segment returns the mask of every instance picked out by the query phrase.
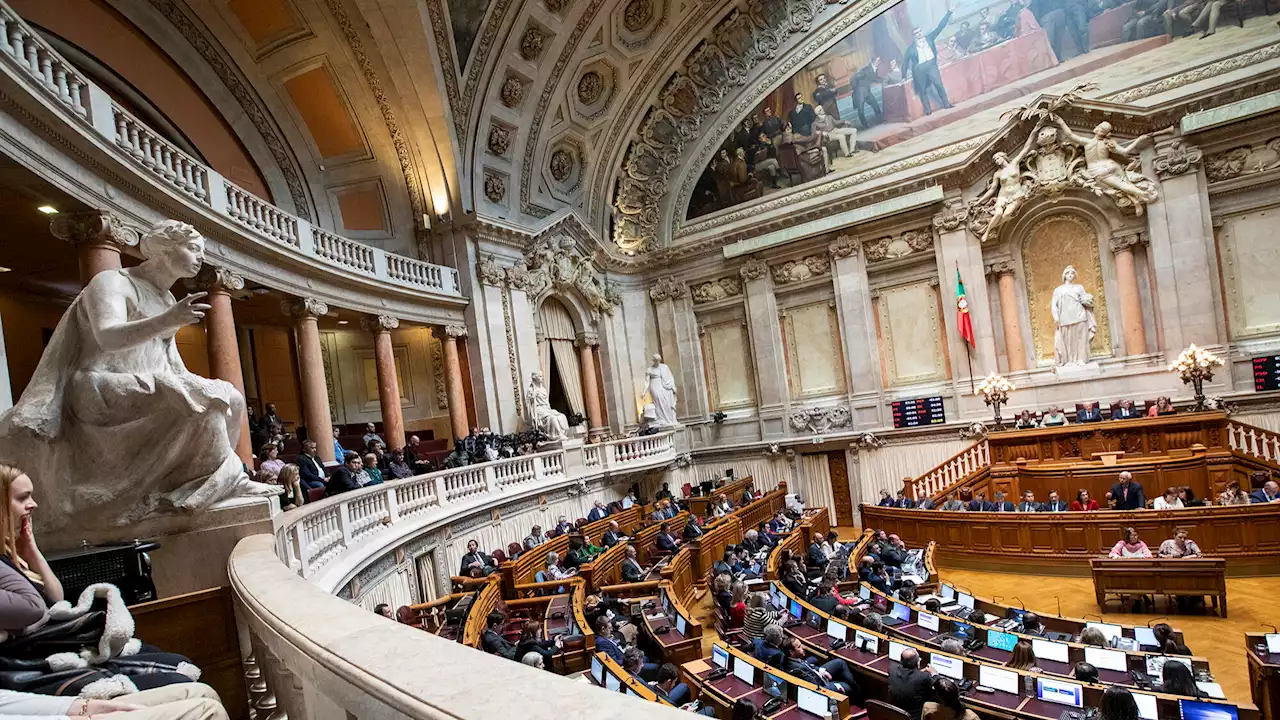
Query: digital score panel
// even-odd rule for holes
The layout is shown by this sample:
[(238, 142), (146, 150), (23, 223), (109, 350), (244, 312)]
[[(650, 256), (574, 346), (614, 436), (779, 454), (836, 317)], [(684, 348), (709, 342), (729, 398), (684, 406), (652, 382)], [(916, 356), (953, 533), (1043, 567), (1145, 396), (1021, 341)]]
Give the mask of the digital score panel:
[(1273, 355), (1252, 358), (1252, 362), (1255, 391), (1267, 391), (1280, 389), (1280, 355)]
[(943, 399), (941, 396), (898, 401), (893, 402), (891, 406), (895, 428), (908, 428), (942, 424), (946, 423)]

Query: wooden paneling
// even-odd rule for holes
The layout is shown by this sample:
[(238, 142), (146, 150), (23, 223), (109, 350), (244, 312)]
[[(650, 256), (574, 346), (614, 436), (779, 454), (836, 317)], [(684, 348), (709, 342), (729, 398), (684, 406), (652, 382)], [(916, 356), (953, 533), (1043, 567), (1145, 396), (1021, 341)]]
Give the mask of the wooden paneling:
[(258, 381), (259, 396), (263, 403), (274, 403), (281, 418), (287, 422), (302, 424), (302, 410), (299, 395), (292, 330), (286, 328), (258, 327), (253, 329), (255, 370)]
[(835, 506), (837, 526), (850, 527), (854, 525), (853, 507), (849, 487), (847, 464), (847, 457), (844, 450), (827, 453), (831, 491)]
[(230, 588), (220, 587), (132, 606), (130, 610), (135, 624), (135, 635), (144, 642), (187, 657), (202, 670), (201, 680), (217, 691), (231, 718), (248, 716), (247, 695), (239, 648)]

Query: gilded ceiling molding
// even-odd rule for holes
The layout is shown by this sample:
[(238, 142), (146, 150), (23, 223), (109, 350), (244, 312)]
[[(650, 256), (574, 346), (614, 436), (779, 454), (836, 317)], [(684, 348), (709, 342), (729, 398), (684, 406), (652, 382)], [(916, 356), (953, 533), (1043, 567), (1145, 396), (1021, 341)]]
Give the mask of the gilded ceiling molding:
[(414, 218), (415, 239), (422, 257), (429, 257), (421, 243), (426, 239), (428, 230), (423, 223), (423, 217), (428, 214), (418, 173), (414, 165), (410, 144), (401, 130), (389, 100), (356, 29), (352, 24), (340, 0), (326, 0), (326, 5), (336, 21), (377, 104), (385, 126), (392, 141), (409, 197)]
[(251, 123), (259, 133), (282, 174), (294, 205), (293, 213), (306, 221), (315, 221), (314, 208), (300, 165), (271, 115), (263, 106), (258, 94), (253, 90), (236, 65), (225, 57), (219, 44), (210, 41), (207, 29), (197, 23), (173, 0), (149, 0), (150, 4), (168, 21), (213, 70), (240, 106)]

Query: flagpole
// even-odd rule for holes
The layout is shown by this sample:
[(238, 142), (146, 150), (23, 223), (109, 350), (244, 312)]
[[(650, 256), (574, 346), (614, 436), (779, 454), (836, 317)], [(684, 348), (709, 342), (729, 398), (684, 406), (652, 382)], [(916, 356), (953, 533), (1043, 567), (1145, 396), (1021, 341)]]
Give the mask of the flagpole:
[[(976, 395), (976, 389), (972, 367), (972, 359), (970, 345), (967, 339), (962, 335), (962, 343), (965, 349), (971, 388), (971, 393)], [(956, 264), (956, 275), (959, 282), (960, 276), (957, 259)], [(966, 298), (967, 300), (967, 291)]]

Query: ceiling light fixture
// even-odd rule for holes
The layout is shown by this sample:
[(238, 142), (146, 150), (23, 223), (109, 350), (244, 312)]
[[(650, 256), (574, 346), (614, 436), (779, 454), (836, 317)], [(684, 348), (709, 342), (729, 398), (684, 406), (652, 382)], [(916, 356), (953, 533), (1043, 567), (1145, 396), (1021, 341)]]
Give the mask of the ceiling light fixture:
[(8, 267), (4, 267), (0, 266), (0, 273), (5, 273), (10, 272), (13, 270), (12, 269)]
[(38, 212), (48, 215), (56, 215), (59, 211), (54, 207), (50, 205), (42, 205), (37, 208)]
[(349, 321), (347, 320), (341, 320), (337, 321), (338, 326), (339, 325), (345, 325), (349, 323)]

